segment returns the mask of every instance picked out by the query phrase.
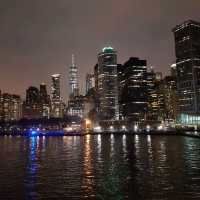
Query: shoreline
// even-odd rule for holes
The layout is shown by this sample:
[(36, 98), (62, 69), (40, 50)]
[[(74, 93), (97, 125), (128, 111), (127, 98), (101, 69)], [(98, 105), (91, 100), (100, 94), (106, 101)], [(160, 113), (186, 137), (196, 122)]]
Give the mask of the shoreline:
[(103, 132), (89, 132), (83, 133), (85, 132), (71, 133), (65, 133), (61, 132), (59, 133), (52, 132), (54, 131), (47, 133), (40, 133), (33, 135), (28, 134), (30, 133), (0, 133), (0, 136), (13, 136), (32, 137), (54, 137), (73, 136), (77, 136), (96, 135), (112, 135), (110, 134), (117, 135), (142, 135), (161, 136), (185, 136), (189, 137), (198, 138), (200, 139), (200, 132), (190, 131), (176, 130), (178, 131), (151, 131), (133, 132), (125, 132), (121, 131), (115, 132), (111, 132), (107, 131)]

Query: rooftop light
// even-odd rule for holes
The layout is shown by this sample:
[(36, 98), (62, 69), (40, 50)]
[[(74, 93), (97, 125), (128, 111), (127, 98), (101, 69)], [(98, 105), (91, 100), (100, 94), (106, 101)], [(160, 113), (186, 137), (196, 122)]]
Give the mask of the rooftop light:
[(111, 47), (104, 47), (102, 50), (102, 52), (106, 53), (113, 52), (114, 49)]

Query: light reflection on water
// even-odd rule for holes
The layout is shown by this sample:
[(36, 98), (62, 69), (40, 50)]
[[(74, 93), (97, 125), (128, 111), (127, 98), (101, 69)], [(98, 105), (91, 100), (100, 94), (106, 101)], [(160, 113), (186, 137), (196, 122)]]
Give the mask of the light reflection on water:
[(32, 137), (28, 138), (20, 137), (0, 137), (0, 195), (1, 199), (31, 199), (35, 200), (50, 199), (154, 199), (200, 199), (200, 139), (177, 136), (151, 136), (129, 135), (116, 135), (112, 134), (103, 136), (99, 134), (94, 136), (88, 135), (81, 137)]
[(83, 179), (82, 183), (83, 195), (84, 198), (90, 198), (95, 196), (94, 191), (94, 178), (92, 160), (92, 156), (91, 139), (91, 135), (87, 135), (86, 134), (84, 143), (83, 166)]
[(102, 138), (101, 134), (98, 134), (97, 139), (97, 148), (98, 156), (97, 156), (99, 163), (101, 161), (101, 157), (102, 147), (102, 140), (101, 136)]
[(37, 162), (37, 152), (39, 149), (39, 138), (37, 137), (30, 137), (29, 142), (29, 153), (27, 167), (27, 175), (25, 179), (25, 182), (27, 194), (27, 199), (35, 199), (36, 197), (36, 191), (35, 187), (37, 182), (37, 167), (38, 169)]

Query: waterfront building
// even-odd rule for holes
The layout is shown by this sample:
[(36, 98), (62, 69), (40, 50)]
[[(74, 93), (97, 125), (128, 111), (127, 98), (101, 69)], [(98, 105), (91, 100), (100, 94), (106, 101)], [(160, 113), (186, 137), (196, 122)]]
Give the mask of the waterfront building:
[(60, 83), (61, 75), (59, 74), (54, 74), (50, 77), (52, 78), (51, 91), (51, 117), (58, 118), (64, 117), (63, 116), (63, 107), (62, 109), (63, 105), (61, 100)]
[(192, 20), (188, 20), (179, 25), (176, 26), (173, 30), (174, 35), (175, 39), (176, 65), (177, 77), (177, 87), (179, 99), (179, 109), (180, 115), (179, 122), (185, 124), (186, 121), (189, 122), (197, 119), (198, 121), (200, 114), (200, 23)]
[(70, 116), (76, 116), (81, 118), (83, 117), (84, 109), (84, 96), (80, 95), (76, 96), (71, 97), (69, 101), (68, 102), (67, 111), (67, 115)]
[(117, 64), (117, 52), (111, 47), (106, 47), (102, 49), (102, 50), (98, 55), (98, 63), (95, 67), (95, 79), (96, 77), (95, 84), (96, 91), (98, 94), (99, 102), (98, 109), (100, 120), (118, 120), (119, 118), (119, 114), (118, 95), (118, 91)]
[(21, 119), (21, 99), (19, 95), (4, 93), (2, 94), (1, 95), (1, 120), (4, 121), (16, 121), (20, 119)]
[(78, 79), (78, 70), (77, 66), (75, 62), (75, 57), (76, 56), (72, 55), (72, 63), (70, 67), (69, 68), (69, 82), (70, 96), (78, 96), (79, 94)]
[(176, 84), (176, 80), (174, 76), (166, 76), (163, 80), (163, 89), (164, 101), (165, 107), (164, 111), (165, 115), (165, 119), (171, 121), (175, 121), (178, 115), (178, 103), (177, 98), (178, 100)]
[(162, 75), (161, 74), (156, 72), (155, 73), (153, 69), (150, 69), (147, 74), (147, 78), (148, 98), (148, 120), (153, 120), (154, 122), (159, 121), (163, 121), (167, 120), (169, 121), (173, 121), (177, 118), (178, 110), (178, 103), (177, 98), (178, 98), (177, 94), (176, 81), (176, 77), (174, 76), (167, 76), (162, 79)]
[(120, 78), (119, 77), (120, 83), (119, 82), (120, 90), (119, 88), (120, 94), (120, 98), (121, 112), (124, 119), (133, 122), (141, 122), (145, 120), (147, 112), (148, 104), (147, 82), (147, 67), (146, 60), (139, 60), (141, 59), (135, 57), (131, 57), (127, 62), (125, 62), (123, 66), (119, 66), (118, 65)]
[(11, 120), (17, 121), (21, 119), (22, 115), (22, 101), (20, 96), (18, 95), (13, 94), (11, 99), (12, 99), (11, 104)]
[(92, 88), (88, 91), (88, 92), (85, 97), (84, 104), (84, 111), (83, 115), (84, 119), (86, 119), (90, 120), (91, 124), (92, 127), (96, 127), (99, 126), (98, 112), (97, 108), (98, 108), (97, 98), (98, 99), (96, 91), (94, 87)]
[(40, 92), (38, 88), (36, 87), (30, 86), (26, 91), (26, 99), (23, 103), (23, 107), (22, 111), (23, 115), (23, 118), (30, 119), (35, 119), (42, 118), (42, 107), (40, 101)]

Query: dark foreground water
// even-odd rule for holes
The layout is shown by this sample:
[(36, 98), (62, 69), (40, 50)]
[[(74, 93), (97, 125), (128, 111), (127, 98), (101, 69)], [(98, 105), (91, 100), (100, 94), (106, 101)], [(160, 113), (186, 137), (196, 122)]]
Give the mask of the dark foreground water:
[(140, 200), (144, 199), (163, 200), (171, 200), (200, 199), (200, 139), (178, 136), (116, 136), (112, 135), (104, 136), (99, 135), (93, 136), (88, 135), (83, 137), (35, 137), (31, 138), (19, 137), (0, 137), (0, 200), (17, 200), (30, 199), (36, 200), (43, 199), (47, 200), (56, 199), (65, 199), (69, 200), (78, 199), (105, 199), (122, 200), (127, 199)]

